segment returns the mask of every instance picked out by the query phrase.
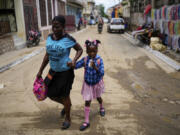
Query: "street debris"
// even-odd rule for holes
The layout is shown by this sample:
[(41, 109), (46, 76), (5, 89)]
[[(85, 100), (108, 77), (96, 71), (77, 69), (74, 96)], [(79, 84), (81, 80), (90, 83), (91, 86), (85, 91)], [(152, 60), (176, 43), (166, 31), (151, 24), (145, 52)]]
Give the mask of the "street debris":
[(0, 89), (4, 88), (4, 84), (0, 84)]

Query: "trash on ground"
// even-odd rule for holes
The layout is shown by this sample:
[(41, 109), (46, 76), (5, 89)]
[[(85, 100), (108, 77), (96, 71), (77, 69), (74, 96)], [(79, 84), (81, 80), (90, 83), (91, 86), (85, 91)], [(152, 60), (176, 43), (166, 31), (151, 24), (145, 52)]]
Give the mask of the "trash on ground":
[(4, 84), (0, 84), (0, 89), (4, 88)]
[(155, 37), (151, 38), (151, 40), (150, 47), (154, 50), (162, 51), (166, 50), (166, 45), (165, 47), (162, 43), (161, 45), (159, 38)]

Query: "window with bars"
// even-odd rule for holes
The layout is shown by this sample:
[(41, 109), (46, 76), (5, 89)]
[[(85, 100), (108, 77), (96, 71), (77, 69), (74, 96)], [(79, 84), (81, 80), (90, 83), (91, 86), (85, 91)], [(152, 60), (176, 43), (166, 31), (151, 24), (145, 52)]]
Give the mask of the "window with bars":
[(45, 0), (39, 0), (40, 13), (41, 21), (41, 26), (47, 26), (47, 21), (46, 16), (47, 18), (46, 11), (46, 4)]
[(53, 24), (52, 23), (52, 6), (51, 8), (52, 4), (51, 6), (51, 0), (46, 1), (48, 2), (48, 17), (49, 25)]
[(15, 16), (14, 1), (10, 0), (0, 0), (0, 35), (2, 35), (6, 33), (15, 32), (17, 31), (16, 19)]

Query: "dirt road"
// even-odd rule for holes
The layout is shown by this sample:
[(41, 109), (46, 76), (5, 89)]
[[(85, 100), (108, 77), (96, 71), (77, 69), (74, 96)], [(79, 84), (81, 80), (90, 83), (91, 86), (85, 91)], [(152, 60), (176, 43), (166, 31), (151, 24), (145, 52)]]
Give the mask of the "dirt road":
[[(79, 132), (79, 127), (83, 121), (84, 117), (83, 110), (84, 106), (84, 102), (80, 93), (83, 79), (83, 69), (75, 71), (76, 76), (71, 94), (72, 104), (72, 109), (71, 113), (72, 119), (72, 124), (69, 130), (63, 131), (60, 128), (64, 119), (60, 117), (60, 111), (63, 107), (53, 102), (48, 99), (42, 102), (38, 102), (35, 98), (32, 92), (32, 85), (43, 58), (44, 52), (23, 63), (18, 65), (11, 69), (0, 74), (0, 82), (5, 84), (4, 88), (0, 90), (0, 135), (78, 135), (82, 134), (91, 135), (178, 135), (180, 132), (180, 73), (172, 70), (165, 64), (155, 59), (141, 48), (134, 46), (124, 38), (124, 36), (120, 34), (111, 34), (107, 33), (105, 28), (102, 34), (98, 34), (95, 26), (73, 35), (82, 46), (84, 42), (87, 38), (100, 39), (102, 43), (99, 48), (99, 55), (103, 58), (105, 66), (105, 75), (104, 79), (106, 88), (106, 92), (103, 96), (106, 110), (106, 116), (103, 118), (100, 117), (98, 112), (99, 110), (97, 102), (93, 101), (91, 108), (90, 117), (91, 127), (87, 130), (83, 132)], [(46, 68), (43, 75), (45, 76), (49, 68)], [(84, 50), (83, 56), (87, 55), (85, 50)], [(74, 51), (72, 51), (72, 58), (74, 54)]]

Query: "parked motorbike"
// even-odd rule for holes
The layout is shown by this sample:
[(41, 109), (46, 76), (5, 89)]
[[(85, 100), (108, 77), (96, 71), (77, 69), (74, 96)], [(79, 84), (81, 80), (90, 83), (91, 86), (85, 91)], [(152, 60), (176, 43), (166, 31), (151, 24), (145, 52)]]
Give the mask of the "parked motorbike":
[(28, 36), (26, 44), (28, 48), (31, 47), (39, 45), (41, 34), (40, 32), (32, 30), (30, 30), (28, 34)]
[(148, 31), (147, 29), (147, 32), (141, 35), (138, 35), (137, 37), (141, 42), (145, 44), (150, 45), (150, 40), (152, 36), (157, 36), (157, 31), (153, 31), (153, 29), (149, 29)]
[(102, 33), (103, 25), (104, 24), (98, 24), (98, 33), (101, 34)]
[(148, 34), (144, 34), (142, 35), (138, 35), (137, 38), (143, 43), (149, 45), (150, 43), (150, 36), (149, 38)]

